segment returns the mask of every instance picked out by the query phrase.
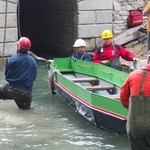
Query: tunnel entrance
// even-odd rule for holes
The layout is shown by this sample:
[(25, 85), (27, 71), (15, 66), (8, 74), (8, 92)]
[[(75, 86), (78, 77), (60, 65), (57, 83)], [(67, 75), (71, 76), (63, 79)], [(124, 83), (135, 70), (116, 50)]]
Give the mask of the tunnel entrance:
[(66, 57), (70, 56), (73, 52), (73, 50), (72, 46), (74, 42), (77, 37), (77, 1), (75, 0), (20, 0), (20, 2), (18, 5), (18, 19), (19, 25), (18, 27), (21, 34), (21, 36), (25, 36), (30, 38), (32, 42), (32, 46), (31, 51), (38, 55), (42, 57), (48, 58), (59, 57)]

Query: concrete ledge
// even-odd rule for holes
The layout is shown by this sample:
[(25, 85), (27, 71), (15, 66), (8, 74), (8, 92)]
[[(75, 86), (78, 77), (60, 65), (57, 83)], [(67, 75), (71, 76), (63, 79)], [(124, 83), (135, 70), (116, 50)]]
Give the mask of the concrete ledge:
[(91, 38), (91, 37), (95, 38), (99, 38), (103, 30), (107, 29), (112, 30), (112, 24), (98, 24), (96, 25), (79, 25), (78, 28), (78, 36), (81, 38)]
[[(12, 13), (14, 14), (8, 14), (7, 17), (7, 27), (17, 27), (17, 18), (16, 13)], [(0, 27), (3, 28), (4, 28), (5, 22), (5, 14), (0, 14), (0, 21), (1, 19), (0, 23)]]
[(78, 19), (79, 19), (78, 23), (81, 24), (92, 24), (96, 23), (96, 16), (95, 11), (79, 11), (79, 14)]
[[(18, 33), (17, 28), (7, 28), (6, 33), (6, 42), (13, 42), (17, 41), (18, 37)], [(4, 29), (0, 29), (0, 42), (3, 42), (4, 36)]]
[(112, 11), (113, 7), (113, 3), (112, 0), (87, 0), (79, 2), (78, 1), (78, 6), (79, 10), (106, 10), (111, 9)]
[[(8, 13), (12, 12), (11, 13), (13, 12), (16, 13), (17, 7), (17, 3), (12, 3), (8, 2)], [(6, 3), (5, 1), (0, 1), (0, 13), (5, 13), (5, 9)]]
[[(15, 54), (17, 50), (17, 46), (16, 42), (12, 43), (5, 43), (5, 48), (4, 52), (5, 56), (11, 56)], [(1, 51), (0, 52), (0, 56), (3, 56), (3, 43), (0, 43), (0, 47)]]
[(103, 23), (101, 24), (106, 23), (111, 23), (112, 25), (113, 20), (112, 19), (112, 15), (113, 17), (112, 11), (97, 11), (96, 14), (97, 18), (97, 22), (95, 23)]

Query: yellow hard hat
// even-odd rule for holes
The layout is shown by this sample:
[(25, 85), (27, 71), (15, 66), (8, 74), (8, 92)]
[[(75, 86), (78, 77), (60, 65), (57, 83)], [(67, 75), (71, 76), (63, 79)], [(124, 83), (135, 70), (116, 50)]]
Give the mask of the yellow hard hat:
[(101, 35), (101, 36), (104, 40), (105, 37), (105, 39), (110, 38), (114, 37), (113, 36), (112, 32), (109, 30), (104, 30)]

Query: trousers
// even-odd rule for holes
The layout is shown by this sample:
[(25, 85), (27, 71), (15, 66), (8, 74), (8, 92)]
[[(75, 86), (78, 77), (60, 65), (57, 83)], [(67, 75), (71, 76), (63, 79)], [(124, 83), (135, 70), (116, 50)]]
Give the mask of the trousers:
[(13, 99), (17, 105), (20, 109), (29, 109), (31, 107), (32, 97), (32, 91), (29, 91), (21, 89), (15, 88), (11, 86), (8, 84), (3, 84), (5, 85), (0, 85), (0, 99), (6, 100), (9, 99)]
[(131, 98), (129, 106), (129, 111), (127, 121), (127, 132), (131, 147), (132, 150), (150, 150), (150, 115), (150, 97), (148, 96), (144, 96), (141, 95), (137, 96), (131, 96)]

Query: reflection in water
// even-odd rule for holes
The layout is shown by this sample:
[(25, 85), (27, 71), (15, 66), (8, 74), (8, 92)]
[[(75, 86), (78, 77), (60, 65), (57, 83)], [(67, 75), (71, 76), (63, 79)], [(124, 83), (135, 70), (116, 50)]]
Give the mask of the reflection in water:
[[(92, 123), (89, 122), (77, 113), (71, 108), (62, 101), (60, 99), (57, 95), (51, 95), (49, 86), (49, 82), (47, 76), (47, 68), (45, 62), (38, 62), (38, 74), (34, 86), (33, 96), (32, 109), (25, 111), (18, 109), (14, 101), (9, 100), (7, 101), (0, 101), (0, 149), (5, 150), (67, 150), (129, 150), (129, 145), (128, 140), (126, 134), (119, 135), (112, 133), (110, 133), (95, 127)], [(1, 83), (5, 83), (3, 74), (3, 70), (0, 70), (0, 75)]]

